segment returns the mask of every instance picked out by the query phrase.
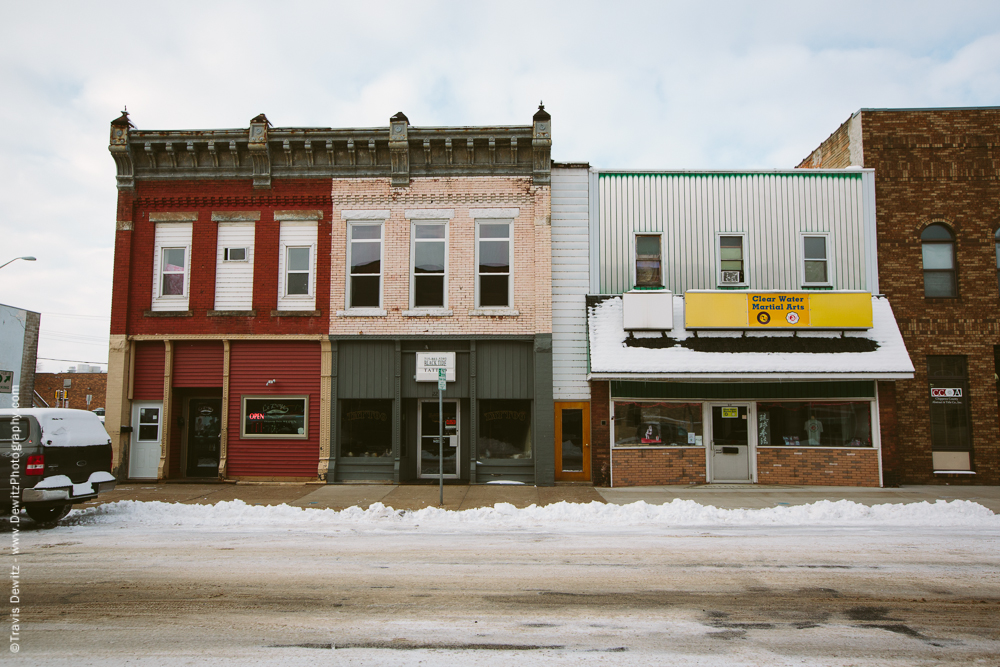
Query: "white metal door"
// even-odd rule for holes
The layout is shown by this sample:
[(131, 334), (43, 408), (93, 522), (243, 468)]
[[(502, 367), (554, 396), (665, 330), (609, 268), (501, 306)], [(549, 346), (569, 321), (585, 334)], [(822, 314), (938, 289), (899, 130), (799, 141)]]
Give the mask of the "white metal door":
[(135, 479), (156, 479), (158, 471), (161, 450), (162, 402), (134, 402), (132, 409), (132, 430), (130, 442), (129, 477)]
[(747, 483), (752, 481), (751, 453), (752, 427), (751, 410), (748, 404), (711, 405), (711, 442), (710, 449), (712, 482), (742, 482)]

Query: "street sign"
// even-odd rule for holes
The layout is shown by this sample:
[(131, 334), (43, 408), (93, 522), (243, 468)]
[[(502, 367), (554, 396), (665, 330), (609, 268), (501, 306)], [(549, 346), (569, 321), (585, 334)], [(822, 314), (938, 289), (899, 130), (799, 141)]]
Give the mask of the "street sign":
[(13, 379), (13, 371), (0, 370), (0, 393), (12, 393)]
[(442, 379), (438, 381), (438, 390), (441, 391), (445, 391), (447, 388), (447, 381)]

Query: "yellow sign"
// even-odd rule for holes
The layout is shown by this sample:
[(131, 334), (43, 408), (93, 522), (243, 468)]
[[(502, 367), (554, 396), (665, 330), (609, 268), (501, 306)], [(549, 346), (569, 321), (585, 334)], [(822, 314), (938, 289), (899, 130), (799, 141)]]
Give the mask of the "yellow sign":
[(725, 290), (713, 291), (706, 290), (685, 292), (685, 327), (692, 329), (871, 329), (873, 324), (871, 294), (866, 292), (816, 291), (770, 291), (750, 292)]
[(738, 418), (738, 408), (734, 407), (725, 407), (721, 408), (722, 418)]

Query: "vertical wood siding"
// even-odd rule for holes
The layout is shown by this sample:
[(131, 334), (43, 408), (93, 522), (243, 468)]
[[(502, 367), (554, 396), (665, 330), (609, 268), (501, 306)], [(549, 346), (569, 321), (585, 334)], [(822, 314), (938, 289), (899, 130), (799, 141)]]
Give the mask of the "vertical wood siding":
[(162, 400), (165, 364), (165, 346), (163, 342), (155, 341), (135, 342), (134, 359), (133, 400)]
[(478, 341), (477, 346), (477, 374), (476, 395), (477, 399), (533, 398), (533, 347), (531, 343), (499, 341)]
[(223, 345), (221, 341), (175, 341), (173, 351), (173, 369), (172, 382), (174, 387), (222, 387), (223, 353)]
[[(251, 223), (218, 223), (216, 274), (215, 309), (223, 311), (246, 311), (252, 309), (253, 290), (254, 248), (255, 224)], [(228, 247), (236, 248), (243, 247), (247, 248), (247, 261), (224, 261), (224, 250)]]
[(601, 173), (599, 180), (599, 245), (600, 292), (618, 295), (632, 286), (633, 234), (637, 232), (658, 232), (663, 234), (663, 268), (666, 287), (679, 295), (689, 289), (716, 289), (716, 233), (739, 232), (746, 234), (745, 270), (750, 289), (801, 289), (801, 232), (829, 232), (830, 270), (834, 289), (875, 290), (869, 267), (871, 247), (867, 237), (875, 232), (866, 225), (865, 192), (870, 173), (848, 171), (841, 173)]
[(585, 300), (590, 284), (589, 239), (589, 170), (585, 168), (554, 168), (552, 172), (552, 242), (553, 392), (555, 400), (590, 400), (589, 385), (586, 378), (587, 368), (586, 313)]
[(338, 342), (338, 398), (366, 398), (393, 399), (395, 392), (395, 344), (391, 341), (342, 342)]
[[(229, 421), (228, 474), (232, 476), (285, 477), (316, 477), (319, 455), (320, 402), (320, 343), (311, 341), (278, 342), (274, 341), (232, 341), (230, 356)], [(242, 412), (241, 398), (245, 395), (278, 395), (309, 395), (308, 436), (307, 440), (240, 439)], [(267, 386), (267, 380), (275, 379), (277, 383)]]

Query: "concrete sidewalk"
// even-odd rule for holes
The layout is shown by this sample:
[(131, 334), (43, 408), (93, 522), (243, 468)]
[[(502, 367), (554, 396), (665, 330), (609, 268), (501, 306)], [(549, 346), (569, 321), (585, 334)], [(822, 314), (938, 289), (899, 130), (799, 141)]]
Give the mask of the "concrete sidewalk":
[[(1000, 514), (1000, 487), (968, 486), (906, 486), (898, 488), (817, 487), (801, 486), (723, 485), (601, 488), (578, 484), (549, 487), (490, 485), (447, 485), (444, 489), (445, 508), (455, 510), (488, 507), (504, 501), (519, 507), (566, 502), (579, 503), (600, 502), (627, 504), (641, 500), (651, 504), (668, 503), (677, 498), (728, 509), (749, 509), (806, 504), (822, 500), (849, 500), (864, 504), (930, 502), (959, 499), (975, 501)], [(296, 507), (343, 509), (354, 506), (366, 508), (377, 501), (397, 509), (415, 510), (438, 505), (439, 490), (437, 485), (340, 484), (265, 483), (213, 484), (168, 483), (164, 484), (124, 483), (88, 506), (121, 500), (157, 501), (202, 504), (210, 504), (237, 499), (256, 505), (288, 504)]]

